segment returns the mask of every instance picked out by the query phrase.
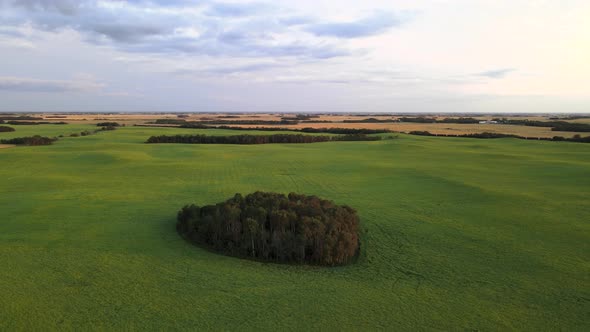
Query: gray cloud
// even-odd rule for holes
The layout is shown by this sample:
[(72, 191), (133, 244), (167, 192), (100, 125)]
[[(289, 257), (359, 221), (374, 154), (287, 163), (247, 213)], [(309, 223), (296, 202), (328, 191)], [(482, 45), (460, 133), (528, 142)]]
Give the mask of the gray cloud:
[(22, 38), (26, 37), (26, 35), (19, 31), (13, 28), (8, 27), (0, 27), (0, 35), (1, 35), (18, 38)]
[(57, 11), (65, 15), (74, 15), (77, 13), (81, 6), (83, 6), (86, 1), (65, 0), (15, 0), (11, 1), (6, 1), (16, 7), (22, 7), (27, 9), (30, 11)]
[(94, 91), (102, 89), (105, 85), (94, 81), (86, 80), (73, 80), (69, 81), (57, 80), (47, 80), (30, 78), (12, 77), (4, 77), (0, 76), (0, 91), (25, 92), (45, 92), (49, 93), (58, 92), (77, 92)]
[(277, 68), (282, 68), (287, 67), (287, 64), (271, 63), (252, 63), (254, 64), (249, 64), (234, 66), (224, 66), (212, 67), (204, 69), (183, 69), (172, 72), (176, 75), (189, 76), (206, 74), (221, 75), (227, 75), (244, 73), (259, 72)]
[(127, 2), (140, 5), (149, 5), (167, 7), (185, 7), (196, 6), (208, 1), (204, 0), (127, 0)]
[(222, 17), (229, 17), (250, 16), (270, 11), (274, 8), (268, 4), (264, 3), (259, 3), (214, 3), (209, 6), (205, 13), (206, 15)]
[(346, 85), (354, 83), (359, 82), (358, 80), (334, 79), (315, 79), (307, 77), (280, 77), (274, 81), (278, 83), (291, 84), (299, 84), (303, 85), (316, 84), (327, 84)]
[(503, 69), (498, 69), (477, 73), (473, 75), (478, 76), (479, 76), (496, 79), (504, 78), (505, 77), (509, 74), (517, 70), (513, 68), (501, 68)]
[(147, 42), (131, 44), (119, 44), (118, 47), (126, 52), (139, 53), (162, 54), (193, 54), (213, 56), (218, 57), (222, 56), (233, 57), (256, 58), (274, 58), (289, 57), (306, 58), (314, 60), (330, 59), (331, 58), (350, 55), (349, 51), (330, 45), (321, 44), (300, 43), (296, 42), (279, 44), (274, 45), (265, 43), (255, 39), (243, 38), (221, 38), (217, 37), (209, 38), (196, 39), (184, 37), (173, 37), (153, 42)]
[(101, 22), (89, 26), (91, 32), (96, 33), (96, 34), (106, 36), (114, 41), (124, 43), (136, 43), (148, 37), (165, 35), (171, 32), (169, 28), (161, 25), (145, 23), (141, 23), (131, 24), (115, 22), (111, 23), (105, 23)]
[[(187, 54), (238, 57), (300, 57), (318, 60), (350, 55), (350, 52), (335, 45), (313, 40), (280, 42), (275, 39), (277, 35), (285, 34), (311, 21), (309, 17), (293, 16), (279, 16), (262, 19), (259, 14), (263, 12), (267, 14), (274, 11), (273, 6), (263, 3), (213, 3), (205, 5), (205, 15), (181, 10), (198, 3), (190, 1), (173, 1), (165, 6), (180, 6), (169, 10), (157, 10), (164, 2), (160, 1), (138, 0), (126, 2), (122, 5), (112, 8), (93, 0), (80, 1), (64, 0), (49, 1), (35, 0), (25, 0), (17, 2), (8, 2), (9, 6), (0, 13), (0, 26), (19, 26), (31, 23), (35, 28), (47, 31), (58, 31), (64, 29), (72, 29), (79, 32), (87, 42), (102, 45), (110, 45), (126, 52), (158, 54)], [(186, 33), (187, 30), (198, 31), (198, 35)], [(154, 10), (145, 11), (148, 7)]]
[(380, 34), (393, 27), (399, 26), (403, 23), (401, 19), (390, 13), (379, 12), (357, 21), (349, 22), (322, 23), (312, 24), (305, 28), (307, 31), (318, 36), (327, 36), (341, 38), (354, 38), (370, 36)]

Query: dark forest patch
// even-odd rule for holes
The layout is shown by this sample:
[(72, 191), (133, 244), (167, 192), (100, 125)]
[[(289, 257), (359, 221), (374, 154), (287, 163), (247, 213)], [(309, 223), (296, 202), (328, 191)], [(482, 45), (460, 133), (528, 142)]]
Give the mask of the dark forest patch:
[(255, 192), (244, 197), (240, 193), (225, 202), (207, 206), (187, 205), (180, 210), (177, 217), (177, 232), (190, 241), (228, 255), (273, 262), (335, 266), (349, 263), (357, 256), (359, 249), (359, 218), (355, 210), (345, 205), (337, 205), (333, 202), (313, 196), (291, 193), (287, 196), (279, 193)]
[(194, 144), (279, 144), (302, 143), (311, 143), (337, 141), (374, 141), (381, 140), (381, 136), (369, 136), (362, 134), (354, 134), (334, 136), (319, 136), (296, 134), (275, 134), (271, 135), (243, 135), (221, 136), (195, 135), (179, 135), (169, 136), (165, 135), (149, 137), (146, 143), (171, 143)]

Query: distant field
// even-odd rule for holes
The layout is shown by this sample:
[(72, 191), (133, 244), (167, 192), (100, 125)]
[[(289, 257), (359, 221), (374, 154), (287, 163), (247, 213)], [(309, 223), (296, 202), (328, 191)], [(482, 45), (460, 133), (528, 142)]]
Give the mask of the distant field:
[(581, 123), (590, 123), (590, 118), (584, 118), (582, 119), (568, 120), (566, 121)]
[(81, 131), (97, 129), (96, 125), (92, 124), (70, 124), (66, 125), (24, 125), (10, 126), (16, 129), (12, 132), (4, 132), (0, 133), (0, 139), (7, 138), (30, 136), (38, 135), (51, 137), (55, 137), (61, 135), (67, 136), (74, 133), (80, 133)]
[[(303, 128), (307, 127), (316, 128), (357, 128), (380, 129), (388, 129), (394, 131), (403, 132), (407, 133), (411, 131), (428, 131), (434, 134), (455, 134), (459, 135), (464, 134), (488, 132), (508, 134), (530, 137), (551, 137), (556, 136), (571, 137), (577, 134), (584, 136), (590, 136), (590, 133), (563, 132), (559, 131), (551, 131), (551, 128), (545, 127), (538, 127), (496, 124), (450, 124), (442, 123), (430, 124), (408, 123), (301, 123), (296, 125), (278, 126), (266, 125), (263, 127), (298, 128)], [(262, 127), (259, 125), (239, 125), (239, 127)]]
[[(509, 139), (475, 139), (408, 136), (374, 142), (344, 142), (311, 144), (221, 145), (143, 144), (149, 136), (182, 133), (215, 135), (244, 134), (238, 131), (128, 127), (84, 137), (63, 137), (52, 146), (0, 148), (0, 330), (402, 330), (541, 330), (590, 331), (590, 144)], [(176, 213), (186, 203), (211, 204), (225, 200), (237, 192), (248, 193), (258, 190), (312, 194), (357, 208), (364, 230), (359, 261), (346, 267), (328, 268), (268, 264), (222, 256), (182, 241), (174, 229)], [(0, 138), (34, 135), (58, 136), (95, 128), (92, 124), (16, 126), (17, 132), (0, 133)]]
[[(412, 131), (428, 131), (434, 134), (469, 134), (485, 132), (508, 134), (531, 137), (551, 137), (556, 136), (571, 137), (577, 134), (584, 136), (590, 135), (589, 133), (551, 131), (551, 128), (513, 125), (489, 124), (459, 124), (439, 123), (435, 124), (407, 123), (341, 123), (346, 120), (360, 120), (370, 118), (375, 118), (381, 120), (397, 119), (401, 116), (383, 115), (366, 115), (362, 116), (354, 115), (341, 114), (337, 115), (320, 115), (312, 120), (330, 121), (334, 123), (310, 123), (302, 122), (296, 125), (278, 126), (282, 128), (302, 128), (306, 127), (319, 128), (356, 128), (387, 129), (406, 133)], [(49, 114), (34, 115), (44, 117), (44, 121), (56, 122), (63, 121), (75, 124), (93, 124), (106, 121), (116, 121), (126, 125), (145, 124), (159, 119), (184, 119), (188, 121), (219, 120), (250, 120), (279, 121), (284, 117), (294, 117), (296, 114), (270, 114), (266, 113), (252, 114), (191, 113), (181, 118), (174, 114), (59, 114), (60, 118), (53, 118), (54, 114)], [(533, 115), (527, 116), (485, 116), (481, 115), (474, 117), (480, 120), (490, 120), (496, 117), (505, 117), (511, 119), (526, 119), (538, 121), (551, 121), (548, 116)], [(590, 123), (590, 118), (566, 120), (570, 122)], [(426, 115), (440, 119), (458, 116), (446, 115)], [(273, 127), (273, 125), (238, 125), (242, 127)], [(228, 114), (232, 118), (227, 118)]]

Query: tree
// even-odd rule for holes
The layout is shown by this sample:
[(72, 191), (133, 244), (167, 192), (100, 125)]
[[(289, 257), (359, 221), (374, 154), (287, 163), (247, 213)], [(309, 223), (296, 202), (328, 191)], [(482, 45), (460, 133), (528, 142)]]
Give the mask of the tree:
[(368, 136), (364, 134), (351, 134), (336, 136), (317, 136), (297, 134), (276, 134), (272, 135), (247, 135), (217, 136), (197, 135), (153, 136), (149, 137), (146, 143), (173, 143), (196, 144), (269, 144), (280, 143), (284, 144), (291, 143), (310, 143), (334, 141), (373, 141), (380, 140), (381, 136)]
[(338, 206), (334, 202), (317, 197), (291, 193), (287, 196), (277, 193), (256, 192), (245, 196), (238, 194), (225, 202), (201, 207), (194, 205), (187, 205), (178, 212), (177, 231), (190, 241), (208, 246), (222, 252), (232, 255), (282, 262), (305, 263), (324, 265), (339, 265), (347, 263), (358, 254), (359, 242), (359, 219), (355, 210), (347, 206)]

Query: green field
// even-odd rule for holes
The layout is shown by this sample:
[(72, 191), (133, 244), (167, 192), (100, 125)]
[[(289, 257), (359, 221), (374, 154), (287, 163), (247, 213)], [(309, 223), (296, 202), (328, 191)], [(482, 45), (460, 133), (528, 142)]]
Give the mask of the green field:
[[(183, 133), (233, 134), (229, 131), (128, 127), (84, 137), (59, 139), (53, 146), (0, 148), (0, 330), (310, 330), (573, 330), (590, 331), (590, 144), (502, 139), (487, 140), (407, 136), (375, 142), (338, 142), (307, 144), (215, 145), (142, 144), (151, 135)], [(365, 232), (358, 262), (344, 267), (328, 268), (268, 264), (223, 256), (198, 248), (182, 240), (175, 231), (175, 213), (186, 203), (209, 204), (220, 202), (238, 192), (246, 194), (258, 190), (312, 194), (357, 208)], [(89, 125), (16, 126), (17, 132), (0, 133), (0, 139), (37, 134), (53, 136), (94, 128)]]

